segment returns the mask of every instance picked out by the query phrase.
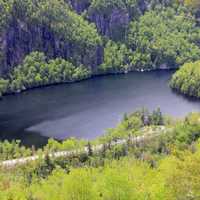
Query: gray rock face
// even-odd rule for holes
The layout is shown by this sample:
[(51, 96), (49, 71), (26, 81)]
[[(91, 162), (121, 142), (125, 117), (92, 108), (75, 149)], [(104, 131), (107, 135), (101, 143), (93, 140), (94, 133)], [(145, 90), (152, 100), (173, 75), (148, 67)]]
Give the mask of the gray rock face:
[(91, 0), (66, 0), (67, 3), (79, 14), (81, 14), (83, 11), (87, 10), (91, 3)]
[(111, 12), (107, 14), (99, 13), (94, 13), (89, 16), (89, 19), (90, 21), (95, 23), (98, 31), (100, 34), (108, 37), (114, 40), (123, 40), (125, 35), (125, 33), (128, 27), (129, 21), (129, 13), (124, 9), (114, 8)]
[(91, 22), (95, 23), (99, 33), (110, 38), (110, 39), (117, 40), (122, 40), (124, 39), (126, 30), (131, 19), (135, 17), (135, 16), (143, 13), (148, 9), (149, 1), (148, 3), (149, 0), (139, 0), (130, 7), (126, 5), (126, 1), (124, 1), (124, 7), (118, 7), (116, 3), (113, 3), (113, 5), (108, 4), (110, 5), (108, 7), (104, 7), (104, 9), (99, 11), (92, 7), (92, 0), (66, 0), (67, 3), (79, 14), (80, 14), (84, 11), (86, 11), (87, 17), (87, 19)]
[[(101, 34), (108, 37), (113, 40), (124, 40), (129, 23), (131, 20), (136, 19), (146, 11), (147, 11), (159, 5), (162, 6), (168, 6), (173, 1), (171, 0), (140, 0), (134, 1), (127, 3), (127, 1), (118, 1), (116, 0), (116, 2), (110, 3), (108, 3), (107, 7), (104, 7), (99, 10), (99, 8), (92, 7), (92, 4), (88, 9), (88, 17), (89, 21), (95, 23), (98, 30), (100, 34)], [(124, 2), (122, 3), (116, 3), (118, 2)]]
[[(91, 66), (95, 72), (97, 67), (97, 66), (102, 63), (103, 57), (103, 47), (99, 46), (88, 53), (83, 51), (80, 55), (80, 48), (75, 42), (65, 41), (57, 36), (52, 32), (51, 32), (49, 27), (25, 22), (25, 21), (13, 18), (10, 22), (7, 29), (0, 33), (0, 74), (6, 74), (14, 66), (20, 63), (26, 55), (33, 51), (42, 51), (50, 58), (61, 57), (67, 59), (75, 64), (83, 64), (86, 66)], [(137, 0), (136, 3), (130, 6), (126, 5), (121, 7), (115, 5), (100, 11), (91, 10), (91, 6), (92, 0), (65, 0), (76, 12), (80, 14), (85, 10), (85, 15), (89, 21), (95, 23), (99, 33), (104, 36), (116, 41), (125, 40), (125, 38), (129, 23), (133, 18), (140, 15), (149, 9), (158, 4), (168, 5), (173, 0)]]
[(57, 35), (50, 31), (49, 27), (33, 24), (28, 24), (24, 22), (20, 21), (14, 18), (10, 23), (8, 27), (0, 36), (0, 48), (1, 52), (0, 63), (1, 65), (0, 70), (0, 74), (5, 74), (11, 70), (15, 66), (19, 64), (24, 58), (28, 54), (33, 51), (40, 51), (44, 52), (47, 57), (50, 58), (62, 57), (74, 63), (74, 64), (78, 64), (82, 63), (86, 66), (90, 66), (94, 68), (103, 61), (97, 57), (101, 55), (102, 48), (98, 47), (94, 50), (92, 54), (83, 51), (80, 55), (80, 47), (76, 43), (69, 41), (65, 41), (57, 36)]

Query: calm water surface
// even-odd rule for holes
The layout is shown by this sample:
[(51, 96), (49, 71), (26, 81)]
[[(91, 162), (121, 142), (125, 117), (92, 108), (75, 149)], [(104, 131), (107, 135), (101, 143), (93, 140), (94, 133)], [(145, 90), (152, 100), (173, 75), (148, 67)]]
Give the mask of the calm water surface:
[(104, 133), (107, 128), (114, 127), (121, 119), (125, 112), (129, 113), (141, 107), (145, 107), (151, 110), (159, 106), (164, 113), (179, 117), (183, 116), (192, 111), (200, 111), (200, 101), (196, 101), (186, 98), (171, 91), (168, 85), (168, 82), (173, 72), (171, 71), (154, 71), (156, 72), (134, 73), (130, 73), (126, 75), (115, 75), (99, 77), (73, 84), (66, 84), (37, 89), (33, 90), (17, 95), (6, 96), (0, 103), (0, 139), (21, 139), (23, 144), (40, 146), (46, 142), (49, 137), (53, 137), (58, 139), (62, 139), (70, 137), (74, 137), (88, 139), (92, 139)]

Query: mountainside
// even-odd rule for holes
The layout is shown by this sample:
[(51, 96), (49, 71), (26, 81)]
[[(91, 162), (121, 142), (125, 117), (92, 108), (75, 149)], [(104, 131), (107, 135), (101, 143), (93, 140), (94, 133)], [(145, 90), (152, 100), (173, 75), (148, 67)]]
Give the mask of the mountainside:
[[(1, 71), (3, 74), (9, 71), (11, 67), (15, 66), (20, 63), (25, 56), (26, 55), (33, 51), (43, 51), (49, 58), (61, 57), (67, 59), (69, 59), (75, 63), (80, 63), (94, 67), (100, 65), (102, 62), (103, 52), (100, 35), (117, 41), (126, 39), (125, 38), (128, 27), (130, 21), (143, 13), (150, 8), (154, 1), (125, 1), (120, 0), (116, 1), (94, 1), (88, 0), (82, 1), (78, 0), (65, 2), (56, 0), (44, 1), (39, 0), (35, 1), (31, 0), (24, 1), (18, 0), (10, 0), (6, 2), (2, 0), (0, 3), (1, 13), (1, 35), (0, 39), (1, 45)], [(90, 23), (95, 23), (96, 29), (94, 25)], [(82, 13), (82, 16), (77, 15)]]
[[(24, 71), (20, 71), (20, 64), (25, 63), (27, 56), (31, 57), (34, 53), (43, 53), (47, 60), (52, 60), (57, 58), (61, 58), (69, 62), (75, 67), (83, 67), (89, 70), (90, 74), (113, 73), (126, 72), (136, 70), (145, 70), (173, 68), (188, 62), (200, 59), (200, 49), (199, 47), (200, 35), (197, 18), (199, 13), (193, 8), (193, 1), (189, 7), (185, 7), (183, 3), (172, 0), (165, 0), (161, 1), (153, 0), (77, 0), (25, 0), (0, 0), (0, 75), (7, 81), (1, 80), (0, 85), (1, 92), (18, 92), (27, 88), (51, 84), (68, 81), (64, 78), (49, 80), (50, 72), (43, 74), (40, 73), (44, 71), (35, 65), (33, 65), (37, 72), (33, 78), (34, 83), (30, 83), (27, 87), (23, 80), (17, 78), (15, 69), (27, 79), (29, 77)], [(56, 73), (57, 68), (53, 68), (53, 73)], [(58, 67), (58, 71), (62, 72), (63, 70)], [(33, 63), (38, 61), (33, 59)], [(69, 81), (75, 81), (77, 79), (73, 79)], [(86, 78), (81, 76), (79, 79)], [(49, 70), (49, 66), (45, 67)]]
[[(0, 0), (0, 96), (17, 93), (34, 88), (56, 84), (76, 82), (99, 75), (126, 73), (133, 71), (137, 72), (124, 76), (114, 76), (97, 78), (80, 83), (40, 89), (17, 96), (13, 95), (6, 97), (0, 104), (0, 200), (200, 200), (200, 113), (192, 112), (199, 110), (199, 102), (180, 97), (171, 91), (169, 87), (187, 96), (200, 98), (200, 0)], [(159, 104), (165, 113), (171, 113), (174, 117), (163, 115), (160, 108), (152, 109)], [(162, 69), (177, 69), (169, 71), (140, 72)], [(145, 106), (150, 109), (144, 108), (137, 110), (139, 106)], [(121, 117), (121, 122), (114, 127)], [(134, 113), (129, 112), (133, 107)], [(177, 117), (185, 115), (182, 119)], [(105, 129), (110, 126), (114, 128)]]
[(97, 58), (98, 50), (101, 43), (101, 39), (98, 34), (94, 26), (90, 24), (80, 16), (70, 10), (69, 6), (65, 3), (61, 1), (22, 1), (12, 1), (5, 3), (4, 7), (8, 7), (8, 11), (3, 15), (6, 15), (6, 23), (1, 30), (1, 54), (2, 56), (1, 61), (3, 68), (1, 68), (1, 72), (8, 72), (10, 68), (20, 63), (26, 55), (33, 51), (42, 51), (50, 58), (62, 57), (70, 60), (76, 63), (80, 63), (91, 66), (96, 66), (98, 62)]

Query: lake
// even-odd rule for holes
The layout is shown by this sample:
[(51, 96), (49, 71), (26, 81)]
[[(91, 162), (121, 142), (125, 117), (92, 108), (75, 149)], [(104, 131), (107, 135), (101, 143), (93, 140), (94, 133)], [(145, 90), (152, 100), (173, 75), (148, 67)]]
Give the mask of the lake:
[(144, 72), (145, 73), (135, 72), (124, 75), (114, 75), (95, 77), (88, 80), (76, 83), (51, 86), (32, 90), (16, 95), (11, 95), (4, 97), (0, 104), (0, 139), (21, 139), (22, 143), (28, 146), (34, 145), (38, 147), (46, 143), (49, 137), (52, 137), (60, 140), (70, 137), (74, 137), (88, 139), (92, 139), (105, 133), (106, 129), (114, 127), (122, 118), (125, 112), (129, 113), (143, 107), (149, 108), (151, 110), (160, 107), (162, 112), (177, 117), (185, 116), (189, 112), (196, 111), (200, 111), (200, 101), (191, 100), (175, 93), (168, 87), (168, 82), (174, 71), (166, 71), (162, 71)]

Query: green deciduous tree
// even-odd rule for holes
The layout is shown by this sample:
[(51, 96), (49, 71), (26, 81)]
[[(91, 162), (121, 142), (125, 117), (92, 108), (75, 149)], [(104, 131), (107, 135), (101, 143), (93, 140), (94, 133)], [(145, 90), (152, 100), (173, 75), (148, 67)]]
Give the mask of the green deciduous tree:
[(186, 95), (200, 98), (200, 62), (198, 61), (197, 61), (193, 63), (187, 63), (182, 66), (172, 77), (171, 81), (170, 82), (170, 86), (174, 89)]
[(139, 21), (133, 21), (130, 25), (130, 30), (128, 42), (129, 46), (134, 51), (131, 64), (139, 68), (153, 69), (160, 68), (168, 68), (180, 65), (186, 62), (191, 61), (198, 60), (200, 56), (200, 50), (196, 43), (198, 39), (199, 35), (199, 29), (195, 25), (195, 20), (191, 18), (187, 18), (185, 13), (179, 11), (178, 13), (174, 10), (170, 8), (167, 9), (147, 12), (147, 13), (140, 17)]
[(11, 74), (10, 79), (11, 79), (9, 87), (10, 91), (13, 92), (24, 90), (30, 88), (41, 86), (58, 83), (66, 82), (70, 82), (79, 80), (84, 79), (89, 77), (91, 73), (90, 70), (82, 66), (76, 67), (71, 63), (63, 59), (59, 58), (58, 58), (54, 60), (50, 60), (48, 61), (44, 54), (45, 53), (37, 52), (33, 52), (25, 58), (22, 64), (15, 68), (13, 72)]

